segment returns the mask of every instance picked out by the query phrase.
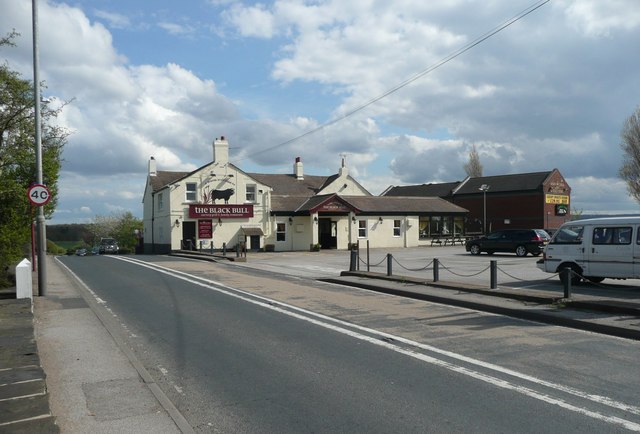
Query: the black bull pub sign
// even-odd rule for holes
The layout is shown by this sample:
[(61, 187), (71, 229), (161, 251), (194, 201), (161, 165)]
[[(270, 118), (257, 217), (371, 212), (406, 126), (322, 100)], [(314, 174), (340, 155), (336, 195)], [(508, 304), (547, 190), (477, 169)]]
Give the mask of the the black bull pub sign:
[(218, 205), (196, 204), (191, 204), (189, 207), (189, 217), (195, 219), (213, 219), (236, 218), (250, 218), (254, 217), (253, 204), (244, 204), (236, 205), (232, 204)]

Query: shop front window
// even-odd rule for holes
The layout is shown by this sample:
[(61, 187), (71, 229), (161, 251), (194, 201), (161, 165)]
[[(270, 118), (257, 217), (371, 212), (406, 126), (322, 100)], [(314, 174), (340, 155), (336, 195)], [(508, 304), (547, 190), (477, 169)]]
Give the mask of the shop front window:
[(433, 216), (430, 218), (429, 231), (430, 236), (439, 235), (443, 234), (442, 233), (442, 217), (438, 216)]
[(420, 216), (422, 217), (419, 217), (419, 239), (424, 239), (429, 238), (429, 224), (430, 220), (429, 217), (424, 216)]

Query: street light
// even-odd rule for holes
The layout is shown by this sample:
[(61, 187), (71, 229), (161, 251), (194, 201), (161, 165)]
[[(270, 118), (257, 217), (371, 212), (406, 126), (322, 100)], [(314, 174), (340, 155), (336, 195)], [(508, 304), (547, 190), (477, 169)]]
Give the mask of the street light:
[(479, 188), (479, 190), (483, 192), (483, 206), (484, 204), (483, 211), (483, 235), (486, 235), (486, 193), (490, 188), (490, 186), (486, 184), (482, 184)]

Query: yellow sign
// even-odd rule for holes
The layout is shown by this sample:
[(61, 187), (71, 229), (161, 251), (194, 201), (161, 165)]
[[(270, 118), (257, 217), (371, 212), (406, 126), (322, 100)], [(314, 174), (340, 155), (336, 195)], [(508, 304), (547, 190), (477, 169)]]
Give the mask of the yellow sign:
[(545, 195), (546, 203), (551, 204), (561, 204), (568, 205), (569, 203), (569, 196), (563, 195), (558, 195), (549, 194)]

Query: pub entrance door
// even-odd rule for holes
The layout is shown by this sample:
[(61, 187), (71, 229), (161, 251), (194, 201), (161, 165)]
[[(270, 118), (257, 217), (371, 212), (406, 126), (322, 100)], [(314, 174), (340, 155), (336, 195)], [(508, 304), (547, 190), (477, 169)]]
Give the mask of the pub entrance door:
[(322, 249), (337, 249), (337, 222), (332, 220), (331, 218), (320, 218), (318, 223), (318, 239)]

